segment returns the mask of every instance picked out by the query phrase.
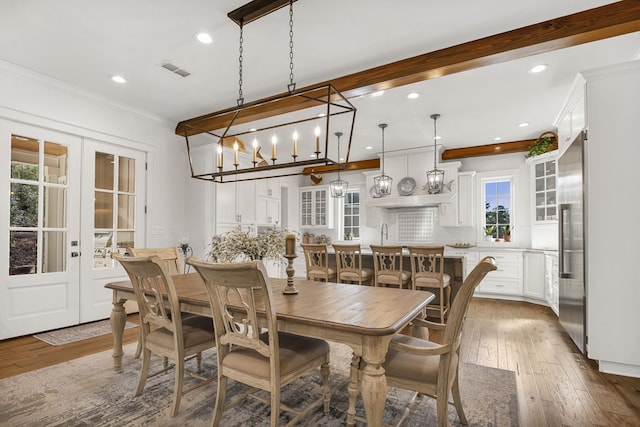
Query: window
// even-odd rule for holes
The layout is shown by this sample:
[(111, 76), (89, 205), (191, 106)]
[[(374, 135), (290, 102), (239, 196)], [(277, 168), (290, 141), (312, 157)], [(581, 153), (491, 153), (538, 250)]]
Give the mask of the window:
[(345, 195), (343, 210), (343, 225), (344, 239), (347, 240), (360, 238), (360, 191), (355, 189), (348, 189)]
[(492, 236), (495, 238), (503, 238), (505, 226), (509, 225), (512, 228), (513, 205), (512, 205), (514, 190), (514, 180), (510, 175), (505, 177), (488, 177), (481, 180), (482, 184), (482, 197), (484, 209), (482, 217), (484, 220), (483, 226), (485, 230), (493, 227), (493, 232)]

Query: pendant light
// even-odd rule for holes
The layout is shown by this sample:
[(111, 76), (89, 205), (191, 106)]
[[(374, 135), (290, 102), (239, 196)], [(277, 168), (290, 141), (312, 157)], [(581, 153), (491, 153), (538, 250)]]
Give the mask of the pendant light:
[(382, 132), (382, 148), (381, 167), (382, 175), (374, 177), (375, 191), (378, 196), (385, 196), (391, 194), (392, 180), (391, 176), (385, 175), (384, 168), (384, 159), (385, 155), (384, 144), (384, 136), (385, 128), (389, 125), (382, 123), (378, 125)]
[[(345, 196), (348, 186), (348, 182), (341, 179), (340, 176), (340, 165), (338, 164), (339, 168), (338, 169), (338, 175), (336, 180), (330, 181), (330, 188), (331, 196), (335, 198), (341, 198)], [(335, 134), (338, 139), (338, 161), (340, 161), (340, 137), (344, 134), (341, 132), (336, 132)]]
[(443, 188), (444, 176), (444, 171), (437, 169), (437, 164), (436, 160), (437, 156), (436, 142), (437, 138), (437, 133), (436, 122), (440, 115), (441, 114), (433, 114), (429, 117), (434, 120), (434, 137), (433, 141), (434, 157), (434, 169), (427, 172), (427, 189), (429, 194), (437, 194), (441, 192)]

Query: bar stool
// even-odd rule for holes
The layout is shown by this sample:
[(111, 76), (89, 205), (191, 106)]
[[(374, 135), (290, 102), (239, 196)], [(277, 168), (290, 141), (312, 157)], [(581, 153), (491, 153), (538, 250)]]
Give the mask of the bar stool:
[(386, 285), (396, 286), (402, 288), (410, 282), (411, 278), (411, 272), (403, 270), (402, 266), (403, 262), (402, 246), (392, 246), (370, 245), (373, 254), (375, 286)]
[(342, 283), (351, 283), (362, 284), (369, 281), (373, 278), (374, 272), (372, 268), (363, 268), (362, 265), (361, 246), (358, 244), (333, 244), (336, 257), (337, 277), (338, 281)]
[(303, 249), (306, 267), (306, 274), (307, 280), (328, 281), (336, 278), (336, 270), (328, 265), (328, 246), (325, 244), (301, 244)]
[(408, 246), (411, 261), (412, 283), (413, 290), (428, 290), (438, 294), (438, 299), (425, 307), (426, 311), (434, 311), (439, 313), (441, 323), (445, 323), (445, 318), (451, 306), (451, 288), (450, 284), (451, 280), (449, 274), (444, 273), (444, 246)]

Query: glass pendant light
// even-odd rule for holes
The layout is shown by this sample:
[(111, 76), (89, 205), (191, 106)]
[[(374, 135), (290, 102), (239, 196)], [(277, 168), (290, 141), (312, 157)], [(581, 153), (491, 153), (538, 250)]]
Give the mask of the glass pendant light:
[(427, 190), (429, 194), (437, 194), (441, 192), (443, 188), (444, 176), (444, 171), (437, 169), (437, 165), (436, 161), (437, 155), (436, 143), (437, 137), (436, 121), (440, 116), (440, 114), (433, 114), (429, 117), (434, 120), (434, 137), (433, 141), (434, 147), (434, 169), (427, 172)]
[[(330, 181), (330, 188), (331, 196), (335, 198), (341, 198), (345, 196), (348, 186), (348, 182), (340, 178), (340, 164), (338, 164), (339, 169), (338, 170), (338, 175), (336, 180)], [(335, 134), (338, 139), (338, 162), (340, 162), (340, 137), (344, 134), (341, 132), (336, 132)]]
[(375, 191), (378, 196), (385, 196), (391, 194), (392, 182), (392, 178), (384, 173), (384, 159), (385, 155), (384, 144), (384, 136), (385, 128), (389, 125), (382, 123), (378, 125), (382, 132), (382, 148), (381, 167), (382, 175), (374, 177)]

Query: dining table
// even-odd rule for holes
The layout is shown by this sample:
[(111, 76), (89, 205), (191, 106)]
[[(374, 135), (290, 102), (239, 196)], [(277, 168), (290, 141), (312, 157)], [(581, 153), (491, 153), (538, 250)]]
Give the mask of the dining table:
[[(355, 425), (355, 399), (360, 390), (368, 426), (382, 426), (383, 411), (387, 394), (387, 385), (383, 363), (392, 337), (404, 329), (435, 296), (430, 292), (411, 290), (314, 281), (295, 279), (296, 294), (283, 294), (287, 279), (270, 278), (276, 313), (278, 330), (285, 332), (323, 339), (348, 345), (353, 349), (352, 369), (348, 388), (349, 406), (347, 413), (347, 425)], [(115, 371), (121, 371), (123, 354), (123, 334), (127, 316), (124, 305), (127, 300), (135, 301), (136, 297), (130, 281), (109, 282), (104, 286), (113, 291), (113, 306), (110, 318), (114, 336), (113, 363)], [(172, 275), (182, 312), (212, 317), (212, 311), (202, 277), (197, 273)]]

